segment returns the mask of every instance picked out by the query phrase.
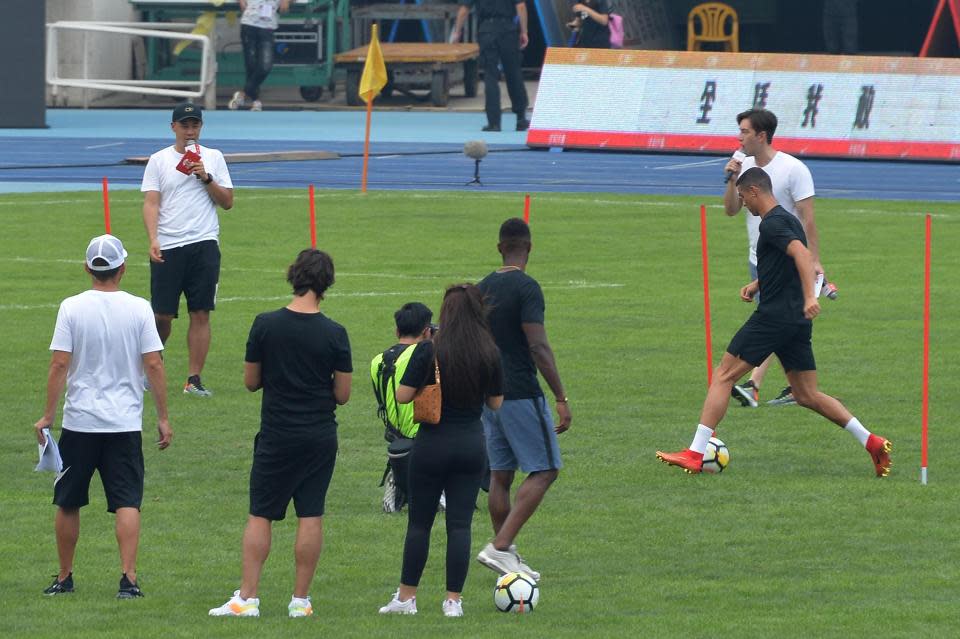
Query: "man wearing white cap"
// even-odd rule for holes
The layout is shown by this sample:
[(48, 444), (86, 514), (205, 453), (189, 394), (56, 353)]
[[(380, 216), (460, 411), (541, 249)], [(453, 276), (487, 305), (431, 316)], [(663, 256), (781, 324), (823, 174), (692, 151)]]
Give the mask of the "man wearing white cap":
[(175, 136), (174, 144), (152, 154), (145, 169), (141, 187), (144, 197), (142, 213), (148, 236), (151, 274), (151, 302), (161, 340), (165, 343), (171, 334), (173, 321), (178, 315), (181, 293), (186, 297), (189, 322), (187, 337), (189, 363), (184, 394), (208, 398), (212, 394), (200, 381), (211, 341), (210, 314), (215, 308), (220, 266), (218, 206), (226, 211), (233, 207), (233, 186), (223, 154), (217, 149), (198, 145), (204, 120), (201, 106), (185, 101), (174, 108), (170, 127)]
[(143, 405), (143, 375), (149, 380), (157, 412), (160, 450), (169, 447), (173, 434), (168, 420), (163, 362), (160, 355), (163, 348), (149, 302), (119, 290), (127, 254), (120, 240), (110, 234), (93, 238), (87, 248), (85, 269), (92, 277), (91, 289), (62, 301), (50, 349), (53, 353), (48, 375), (46, 404), (43, 415), (34, 425), (39, 444), (45, 444), (43, 429), (53, 426), (59, 400), (66, 388), (59, 445), (64, 465), (54, 484), (54, 504), (58, 506), (55, 523), (60, 570), (53, 583), (43, 593), (57, 595), (74, 591), (73, 562), (79, 534), (80, 508), (88, 504), (89, 483), (95, 470), (99, 472), (109, 511), (116, 514), (116, 530), (122, 571), (117, 598), (128, 599), (144, 596), (137, 585), (136, 560), (139, 539), (144, 470), (141, 438)]

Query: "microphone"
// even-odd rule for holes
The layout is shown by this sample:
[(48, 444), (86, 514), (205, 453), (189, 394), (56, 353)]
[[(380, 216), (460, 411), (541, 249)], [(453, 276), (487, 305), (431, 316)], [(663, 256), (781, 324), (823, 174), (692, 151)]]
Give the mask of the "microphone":
[(473, 140), (465, 143), (463, 151), (466, 156), (472, 159), (481, 160), (488, 154), (488, 149), (485, 141), (481, 140)]
[[(739, 149), (733, 153), (732, 158), (737, 161), (742, 163), (747, 156)], [(735, 172), (728, 169), (725, 173), (724, 183), (728, 183), (734, 176)]]
[[(188, 151), (192, 150), (189, 148), (193, 146), (192, 151), (199, 156), (199, 148), (196, 139), (186, 139), (185, 149)], [(202, 180), (199, 174), (194, 174), (194, 177), (198, 180)]]
[(473, 181), (466, 183), (467, 186), (475, 184), (479, 186), (484, 186), (480, 180), (479, 175), (480, 161), (488, 155), (487, 144), (482, 140), (473, 140), (465, 143), (463, 152), (468, 157), (475, 160), (475, 171)]

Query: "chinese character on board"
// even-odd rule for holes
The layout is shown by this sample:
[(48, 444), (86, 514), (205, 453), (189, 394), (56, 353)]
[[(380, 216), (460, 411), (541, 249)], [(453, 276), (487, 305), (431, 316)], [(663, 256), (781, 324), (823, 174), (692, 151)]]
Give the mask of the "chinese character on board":
[(801, 126), (815, 128), (816, 124), (816, 117), (819, 111), (818, 106), (819, 102), (822, 98), (823, 92), (823, 84), (816, 84), (809, 87), (807, 95), (807, 106), (804, 112), (804, 118)]
[(703, 92), (700, 98), (700, 107), (701, 115), (696, 122), (698, 124), (707, 124), (711, 121), (708, 115), (711, 110), (716, 99), (716, 81), (706, 81)]
[(865, 129), (869, 128), (869, 117), (872, 110), (875, 96), (875, 89), (873, 85), (863, 85), (862, 92), (859, 98), (855, 117), (854, 128), (859, 129)]
[(767, 104), (767, 99), (769, 96), (770, 81), (765, 83), (755, 83), (755, 92), (753, 100), (753, 108), (761, 109), (765, 109)]

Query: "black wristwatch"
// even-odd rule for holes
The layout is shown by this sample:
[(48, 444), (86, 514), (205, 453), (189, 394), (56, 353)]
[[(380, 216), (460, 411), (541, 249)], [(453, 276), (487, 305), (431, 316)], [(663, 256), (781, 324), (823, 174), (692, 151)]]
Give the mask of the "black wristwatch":
[(208, 173), (206, 179), (201, 181), (204, 185), (208, 185), (213, 181), (213, 177), (212, 174)]

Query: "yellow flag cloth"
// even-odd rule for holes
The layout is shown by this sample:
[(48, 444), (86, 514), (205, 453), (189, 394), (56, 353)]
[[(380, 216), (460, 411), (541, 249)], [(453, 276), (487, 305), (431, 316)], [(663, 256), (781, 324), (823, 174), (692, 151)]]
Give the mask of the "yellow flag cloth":
[[(191, 33), (197, 35), (208, 35), (214, 31), (216, 24), (217, 13), (213, 11), (209, 11), (201, 13), (196, 22), (196, 26), (192, 29)], [(174, 56), (178, 56), (188, 47), (195, 42), (188, 40), (184, 40), (178, 42), (173, 51)]]
[(359, 88), (359, 96), (369, 105), (387, 83), (387, 72), (378, 36), (378, 24), (373, 24), (372, 29), (372, 37), (369, 45)]

